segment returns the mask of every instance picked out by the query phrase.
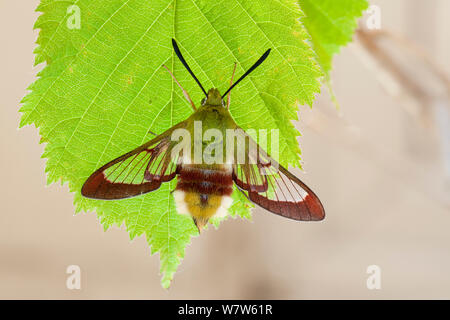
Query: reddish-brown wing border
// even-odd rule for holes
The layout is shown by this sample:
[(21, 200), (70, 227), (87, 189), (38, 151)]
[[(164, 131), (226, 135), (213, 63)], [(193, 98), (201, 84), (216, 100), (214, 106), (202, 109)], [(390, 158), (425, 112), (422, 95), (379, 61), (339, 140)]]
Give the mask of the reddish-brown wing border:
[(252, 147), (248, 146), (248, 150), (253, 150), (254, 155), (249, 151), (248, 159), (249, 163), (241, 164), (234, 162), (233, 167), (233, 179), (240, 191), (244, 193), (249, 200), (273, 213), (292, 219), (302, 221), (319, 221), (324, 219), (325, 213), (322, 203), (314, 192), (298, 178), (278, 163), (259, 147), (255, 141), (241, 129), (249, 144), (256, 144)]
[[(178, 127), (183, 126), (180, 124), (170, 129), (139, 147), (113, 160), (96, 170), (86, 181), (82, 187), (81, 194), (85, 197), (94, 199), (111, 200), (123, 199), (136, 196), (153, 191), (159, 188), (163, 182), (171, 181), (176, 175), (178, 171), (178, 167), (171, 157), (171, 151), (174, 144), (170, 140), (172, 131)], [(131, 183), (117, 179), (109, 180), (105, 171), (110, 168), (116, 165), (119, 167), (132, 157), (130, 162), (123, 168), (117, 170), (124, 170), (130, 165), (135, 166), (143, 178), (138, 181)], [(158, 162), (157, 164), (152, 166), (154, 162)], [(133, 163), (134, 159), (138, 159)]]

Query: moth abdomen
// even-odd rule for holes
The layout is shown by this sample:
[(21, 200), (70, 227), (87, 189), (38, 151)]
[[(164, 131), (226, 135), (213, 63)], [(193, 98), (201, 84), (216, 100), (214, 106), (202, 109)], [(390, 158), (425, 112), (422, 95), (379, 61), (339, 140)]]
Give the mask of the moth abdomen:
[(231, 185), (233, 184), (231, 170), (223, 166), (215, 169), (207, 168), (205, 169), (198, 165), (183, 165), (180, 171), (178, 178), (184, 181), (188, 182), (208, 182), (216, 184)]
[(183, 165), (178, 176), (178, 182), (174, 194), (178, 212), (182, 214), (188, 214), (192, 216), (198, 228), (201, 229), (212, 216), (225, 216), (232, 201), (231, 198), (233, 182), (230, 168), (224, 166), (212, 167), (205, 167), (198, 165)]
[(186, 192), (191, 192), (200, 194), (211, 195), (226, 196), (230, 196), (232, 192), (232, 184), (229, 185), (217, 184), (209, 182), (193, 181), (184, 181), (181, 179), (179, 179), (177, 185), (176, 190), (180, 190)]

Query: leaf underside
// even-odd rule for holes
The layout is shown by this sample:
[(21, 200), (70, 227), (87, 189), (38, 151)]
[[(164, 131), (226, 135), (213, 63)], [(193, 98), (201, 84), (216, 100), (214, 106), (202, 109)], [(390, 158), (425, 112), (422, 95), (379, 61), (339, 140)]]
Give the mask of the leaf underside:
[(368, 2), (364, 0), (299, 0), (299, 4), (306, 17), (302, 18), (303, 24), (311, 36), (313, 49), (317, 55), (317, 60), (323, 71), (333, 100), (335, 99), (330, 82), (330, 74), (332, 67), (332, 57), (339, 52), (341, 48), (351, 41), (355, 30), (357, 26), (357, 18), (361, 16), (363, 12), (368, 6)]
[(339, 52), (340, 48), (350, 42), (357, 26), (356, 18), (360, 17), (365, 9), (367, 9), (368, 4), (366, 0), (306, 0), (299, 0), (299, 3), (306, 16), (301, 20), (312, 37), (313, 47), (318, 57), (318, 61), (327, 76), (332, 69), (332, 57)]
[[(205, 88), (215, 87), (224, 92), (228, 86), (233, 66), (237, 62), (237, 75), (241, 74), (268, 48), (272, 48), (271, 56), (252, 75), (233, 90), (230, 110), (237, 123), (245, 129), (280, 129), (280, 162), (285, 165), (299, 166), (300, 152), (297, 141), (298, 132), (290, 121), (297, 120), (297, 104), (311, 104), (320, 88), (320, 78), (324, 75), (309, 44), (311, 39), (299, 18), (305, 17), (295, 1), (239, 0), (215, 1), (181, 0), (177, 1), (149, 0), (81, 0), (74, 1), (42, 0), (37, 10), (41, 13), (34, 27), (40, 29), (35, 64), (46, 63), (38, 78), (29, 88), (30, 92), (22, 101), (20, 126), (35, 124), (46, 144), (43, 157), (47, 159), (46, 170), (49, 183), (60, 181), (68, 183), (71, 192), (75, 193), (76, 212), (96, 210), (100, 221), (106, 229), (113, 225), (125, 225), (131, 239), (145, 234), (152, 252), (160, 254), (163, 287), (168, 287), (190, 241), (198, 232), (191, 219), (176, 213), (174, 202), (170, 192), (175, 186), (175, 181), (164, 184), (157, 191), (134, 198), (116, 201), (97, 201), (83, 198), (80, 193), (81, 185), (96, 168), (153, 138), (149, 131), (160, 133), (189, 116), (192, 110), (179, 89), (161, 66), (167, 64), (197, 104), (203, 96), (201, 91), (175, 56), (170, 43), (171, 38), (176, 38), (186, 59)], [(237, 192), (233, 194), (234, 202), (230, 210), (230, 215), (250, 218), (250, 204)], [(68, 9), (72, 4), (80, 7), (81, 29), (68, 29), (67, 21), (74, 16)]]

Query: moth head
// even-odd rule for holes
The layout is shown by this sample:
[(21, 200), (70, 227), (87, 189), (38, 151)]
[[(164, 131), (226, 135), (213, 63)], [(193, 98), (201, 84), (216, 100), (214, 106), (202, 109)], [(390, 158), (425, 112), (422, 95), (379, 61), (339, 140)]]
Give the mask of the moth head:
[[(178, 57), (184, 66), (197, 83), (205, 95), (206, 96), (201, 102), (202, 105), (209, 104), (207, 105), (225, 106), (223, 99), (234, 87), (254, 70), (267, 58), (271, 50), (269, 49), (245, 72), (240, 78), (229, 87), (223, 95), (220, 95), (219, 91), (215, 88), (211, 88), (207, 93), (202, 85), (191, 69), (182, 55), (180, 50), (175, 40), (176, 39), (172, 39), (172, 44), (175, 52)], [(190, 100), (189, 95), (184, 91), (185, 96)], [(175, 78), (175, 80), (179, 86), (184, 90), (181, 86)], [(235, 70), (236, 68), (236, 62), (235, 64)], [(195, 110), (195, 105), (193, 109)], [(172, 76), (174, 78), (173, 73)], [(233, 73), (234, 76), (234, 70)]]
[(202, 105), (208, 104), (209, 105), (213, 105), (224, 106), (224, 103), (221, 95), (218, 89), (214, 88), (212, 88), (208, 91), (207, 96), (202, 102)]

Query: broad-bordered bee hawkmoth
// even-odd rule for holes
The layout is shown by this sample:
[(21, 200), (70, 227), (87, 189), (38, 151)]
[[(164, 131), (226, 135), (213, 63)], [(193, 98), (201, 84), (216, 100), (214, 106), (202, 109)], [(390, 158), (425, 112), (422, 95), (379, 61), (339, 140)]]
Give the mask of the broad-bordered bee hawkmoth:
[[(175, 53), (203, 91), (205, 97), (198, 108), (167, 67), (166, 68), (194, 110), (191, 116), (139, 147), (107, 163), (93, 173), (84, 184), (81, 191), (82, 195), (89, 198), (112, 200), (133, 197), (156, 190), (164, 183), (177, 177), (177, 184), (173, 193), (178, 213), (191, 215), (199, 231), (214, 215), (225, 215), (232, 201), (233, 183), (249, 200), (273, 213), (296, 220), (307, 221), (318, 221), (324, 219), (325, 214), (324, 209), (319, 199), (310, 188), (266, 153), (248, 134), (237, 125), (229, 111), (230, 99), (230, 91), (268, 57), (270, 49), (265, 52), (257, 62), (233, 84), (233, 77), (236, 69), (235, 65), (229, 88), (222, 96), (215, 87), (206, 92), (184, 59), (175, 40), (172, 41)], [(203, 133), (200, 139), (195, 137), (198, 124), (202, 125), (202, 130), (215, 130), (222, 136), (221, 140), (216, 137), (213, 147), (202, 141)], [(180, 142), (180, 131), (189, 136)], [(226, 134), (231, 131), (233, 135), (231, 141)], [(209, 159), (218, 160), (222, 157), (223, 161), (206, 161)], [(235, 139), (242, 143), (233, 143)], [(196, 151), (201, 152), (198, 158)]]

